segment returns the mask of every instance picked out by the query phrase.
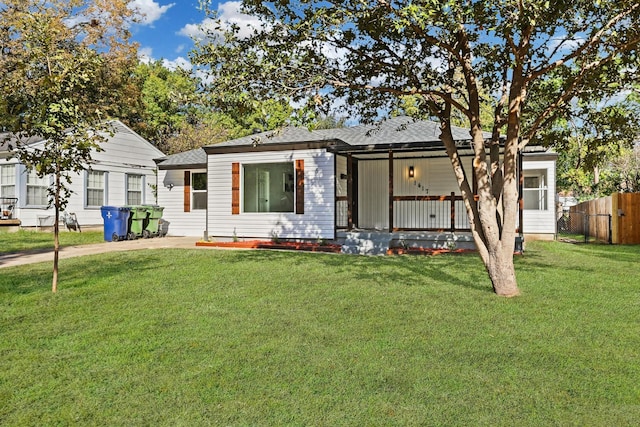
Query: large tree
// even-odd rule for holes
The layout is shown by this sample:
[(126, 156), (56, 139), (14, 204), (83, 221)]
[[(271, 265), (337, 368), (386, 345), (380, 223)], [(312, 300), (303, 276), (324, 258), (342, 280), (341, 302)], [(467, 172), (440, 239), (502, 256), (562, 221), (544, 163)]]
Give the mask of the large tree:
[[(277, 97), (286, 96), (312, 107), (331, 105), (331, 100), (339, 100), (346, 109), (364, 120), (377, 118), (380, 112), (394, 110), (398, 99), (407, 95), (418, 96), (420, 116), (439, 119), (442, 141), (452, 164), (465, 204), (475, 242), (497, 295), (511, 296), (519, 294), (513, 261), (518, 205), (517, 152), (532, 141), (538, 131), (552, 121), (576, 98), (587, 98), (620, 89), (638, 70), (637, 48), (640, 37), (640, 4), (635, 0), (588, 0), (416, 1), (412, 0), (342, 1), (311, 0), (303, 2), (243, 0), (241, 12), (253, 17), (249, 30), (217, 20), (218, 26), (208, 26), (209, 38), (199, 43), (193, 55), (194, 62), (209, 68), (214, 91), (249, 90), (254, 96)], [(476, 203), (471, 184), (471, 172), (463, 167), (451, 130), (453, 120), (461, 115), (467, 119), (474, 152), (473, 171), (478, 182)], [(482, 106), (486, 102), (492, 106), (491, 123), (483, 123)], [(528, 109), (528, 100), (538, 97), (547, 102)], [(481, 129), (492, 129), (492, 137), (486, 141)], [(539, 84), (551, 78), (555, 84)], [(217, 11), (208, 10), (215, 20)]]
[[(114, 98), (125, 81), (126, 72), (120, 72), (135, 60), (135, 47), (128, 42), (128, 29), (132, 11), (128, 9), (126, 0), (6, 0), (0, 3), (0, 93), (0, 125), (8, 132), (12, 153), (31, 171), (42, 177), (53, 176), (53, 183), (49, 190), (49, 203), (55, 207), (54, 236), (54, 257), (52, 291), (58, 290), (59, 214), (65, 207), (70, 195), (69, 184), (74, 174), (88, 167), (92, 151), (100, 149), (100, 144), (110, 132), (106, 119)], [(29, 143), (38, 137), (44, 141), (41, 147)], [(107, 86), (111, 96), (105, 96)]]

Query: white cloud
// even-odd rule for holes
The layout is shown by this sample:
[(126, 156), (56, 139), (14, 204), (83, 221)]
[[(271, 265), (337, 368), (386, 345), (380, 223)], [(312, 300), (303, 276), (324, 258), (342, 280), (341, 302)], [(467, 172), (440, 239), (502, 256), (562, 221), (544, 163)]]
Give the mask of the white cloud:
[(214, 24), (214, 20), (210, 18), (207, 18), (199, 24), (188, 24), (183, 27), (177, 34), (185, 36), (198, 40), (206, 39), (206, 30), (208, 29), (213, 30)]
[(176, 4), (174, 3), (161, 6), (159, 3), (153, 0), (134, 0), (128, 4), (128, 8), (136, 12), (140, 21), (140, 24), (145, 25), (152, 25), (156, 21), (161, 18), (163, 14)]
[(193, 68), (192, 64), (186, 59), (183, 57), (179, 57), (173, 60), (162, 59), (163, 66), (168, 69), (173, 71), (179, 68), (184, 69), (182, 70), (188, 71)]
[(153, 56), (153, 49), (150, 47), (146, 47), (138, 49), (138, 57), (140, 61), (141, 62), (147, 64), (154, 61)]
[(218, 8), (219, 15), (222, 21), (228, 23), (229, 25), (234, 24), (238, 25), (240, 29), (239, 36), (242, 38), (247, 37), (256, 29), (262, 27), (262, 22), (259, 18), (244, 14), (243, 15), (240, 11), (241, 2), (232, 1), (224, 3), (221, 3)]
[[(241, 2), (237, 1), (228, 1), (230, 2), (220, 3), (218, 7), (218, 16), (220, 21), (228, 28), (232, 25), (237, 25), (239, 29), (239, 36), (243, 38), (247, 37), (256, 29), (263, 27), (263, 22), (257, 17), (244, 14), (240, 12)], [(209, 35), (215, 34), (215, 21), (210, 18), (205, 18), (200, 24), (187, 24), (177, 33), (194, 39), (201, 40), (205, 38)]]

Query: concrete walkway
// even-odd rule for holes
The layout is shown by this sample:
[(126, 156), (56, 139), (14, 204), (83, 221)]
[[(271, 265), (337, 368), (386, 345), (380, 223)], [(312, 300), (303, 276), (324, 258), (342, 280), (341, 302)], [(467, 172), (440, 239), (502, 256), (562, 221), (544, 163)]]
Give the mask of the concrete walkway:
[[(106, 242), (94, 244), (74, 246), (69, 246), (61, 248), (59, 254), (60, 259), (110, 252), (149, 249), (176, 248), (201, 249), (203, 247), (196, 247), (197, 237), (165, 237), (163, 238), (158, 238), (131, 240), (116, 242)], [(24, 265), (33, 263), (53, 261), (53, 249), (47, 250), (32, 251), (8, 254), (0, 254), (0, 268), (10, 267), (20, 265)]]

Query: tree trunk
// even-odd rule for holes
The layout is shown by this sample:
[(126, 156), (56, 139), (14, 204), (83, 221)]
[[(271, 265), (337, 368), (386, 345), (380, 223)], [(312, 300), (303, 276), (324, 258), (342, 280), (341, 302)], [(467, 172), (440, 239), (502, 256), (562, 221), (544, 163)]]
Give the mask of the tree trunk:
[(513, 259), (513, 248), (515, 244), (515, 239), (513, 244), (509, 245), (506, 241), (494, 248), (491, 248), (485, 256), (483, 256), (483, 261), (485, 265), (493, 287), (494, 292), (498, 295), (508, 297), (513, 297), (520, 294), (517, 284)]
[(53, 265), (52, 288), (52, 292), (57, 292), (58, 278), (59, 245), (59, 222), (60, 190), (61, 178), (59, 172), (57, 172), (55, 177), (55, 181), (54, 208), (55, 213), (54, 218), (54, 260)]

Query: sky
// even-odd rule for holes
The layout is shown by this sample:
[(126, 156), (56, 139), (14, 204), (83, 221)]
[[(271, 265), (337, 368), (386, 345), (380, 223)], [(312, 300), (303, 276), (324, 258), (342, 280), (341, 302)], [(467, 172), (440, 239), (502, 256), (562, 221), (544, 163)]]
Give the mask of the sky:
[[(192, 69), (187, 55), (193, 44), (193, 38), (201, 34), (200, 26), (207, 23), (206, 15), (199, 8), (198, 0), (134, 0), (130, 3), (130, 7), (134, 7), (143, 17), (140, 22), (135, 24), (131, 27), (132, 39), (139, 44), (139, 55), (142, 61), (162, 60), (168, 68), (173, 69), (179, 66), (186, 69)], [(230, 22), (245, 23), (251, 18), (238, 12), (240, 1), (214, 2), (213, 6), (217, 8), (221, 18)]]

